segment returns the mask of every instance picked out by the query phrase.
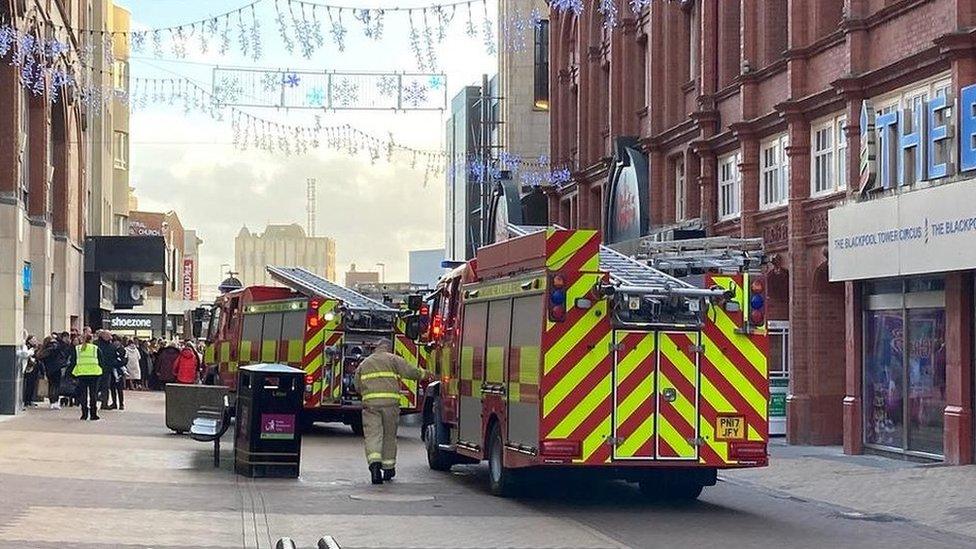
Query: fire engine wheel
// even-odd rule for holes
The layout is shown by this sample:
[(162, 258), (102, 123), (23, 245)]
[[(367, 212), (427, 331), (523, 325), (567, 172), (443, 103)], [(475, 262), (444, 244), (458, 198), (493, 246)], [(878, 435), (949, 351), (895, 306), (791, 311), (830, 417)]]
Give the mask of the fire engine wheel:
[(451, 453), (442, 450), (437, 446), (443, 442), (442, 437), (438, 435), (438, 425), (431, 423), (425, 427), (425, 445), (429, 469), (437, 471), (449, 471), (454, 463)]
[(490, 491), (493, 495), (505, 497), (513, 494), (515, 486), (515, 478), (516, 472), (509, 468), (505, 467), (503, 458), (504, 447), (499, 426), (496, 422), (492, 427), (488, 440), (488, 453), (489, 485)]

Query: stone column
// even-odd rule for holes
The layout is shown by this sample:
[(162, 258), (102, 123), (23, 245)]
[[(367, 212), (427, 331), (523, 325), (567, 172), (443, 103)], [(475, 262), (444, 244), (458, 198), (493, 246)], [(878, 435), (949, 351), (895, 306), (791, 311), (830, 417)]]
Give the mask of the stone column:
[(760, 184), (760, 144), (757, 136), (741, 126), (736, 132), (740, 142), (741, 160), (739, 166), (741, 178), (741, 219), (740, 228), (742, 237), (752, 237), (759, 236), (756, 219), (760, 206), (759, 188)]
[(809, 197), (810, 137), (810, 124), (799, 111), (787, 110), (789, 145), (787, 149), (790, 165), (790, 183), (788, 207), (788, 269), (790, 273), (790, 302), (789, 306), (790, 336), (789, 352), (791, 372), (789, 392), (787, 396), (787, 439), (790, 444), (801, 444), (809, 442), (812, 421), (810, 395), (812, 376), (809, 355), (810, 346), (816, 344), (816, 338), (812, 337), (810, 319), (810, 291), (811, 275), (807, 259), (807, 246), (805, 236), (806, 216), (803, 208), (805, 200)]

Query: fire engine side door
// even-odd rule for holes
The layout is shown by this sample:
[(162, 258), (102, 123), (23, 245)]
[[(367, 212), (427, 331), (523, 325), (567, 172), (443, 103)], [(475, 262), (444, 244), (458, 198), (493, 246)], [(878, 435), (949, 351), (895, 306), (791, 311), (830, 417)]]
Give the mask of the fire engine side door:
[(655, 433), (656, 422), (655, 373), (657, 364), (656, 349), (656, 333), (649, 332), (615, 330), (614, 335), (614, 347), (613, 396), (614, 405), (613, 422), (613, 458), (619, 460), (651, 459), (655, 457), (656, 438)]
[(488, 302), (466, 303), (463, 321), (460, 346), (459, 375), (459, 399), (458, 444), (476, 448), (482, 447), (482, 385), (484, 377), (484, 365), (486, 341)]

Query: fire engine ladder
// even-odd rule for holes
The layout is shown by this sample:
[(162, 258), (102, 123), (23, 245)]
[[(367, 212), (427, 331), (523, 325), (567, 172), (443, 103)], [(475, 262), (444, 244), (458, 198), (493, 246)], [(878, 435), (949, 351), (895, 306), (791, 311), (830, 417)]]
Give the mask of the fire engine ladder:
[(765, 259), (762, 238), (738, 238), (723, 236), (705, 238), (665, 241), (644, 241), (639, 245), (642, 250), (638, 255), (638, 260), (645, 261), (652, 267), (672, 275), (682, 277), (700, 275), (709, 272), (740, 272), (759, 269)]
[[(601, 244), (599, 250), (601, 268), (608, 272), (615, 290), (624, 294), (659, 296), (679, 296), (692, 298), (709, 297), (716, 297), (724, 294), (722, 290), (700, 288), (676, 278)], [(545, 226), (522, 226), (509, 224), (509, 232), (515, 236), (523, 236), (545, 230)], [(552, 226), (558, 229), (563, 229), (557, 225)]]
[(397, 309), (392, 308), (380, 302), (328, 280), (303, 268), (267, 266), (267, 270), (274, 280), (284, 285), (310, 297), (319, 297), (340, 300), (347, 309), (354, 311), (364, 311), (386, 313), (398, 313)]

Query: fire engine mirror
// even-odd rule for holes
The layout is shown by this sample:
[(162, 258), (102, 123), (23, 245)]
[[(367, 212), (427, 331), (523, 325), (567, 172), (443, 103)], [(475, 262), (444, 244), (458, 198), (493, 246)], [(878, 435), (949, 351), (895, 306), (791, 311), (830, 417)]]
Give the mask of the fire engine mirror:
[(417, 340), (421, 334), (421, 317), (413, 315), (407, 318), (405, 322), (405, 336), (411, 340)]

